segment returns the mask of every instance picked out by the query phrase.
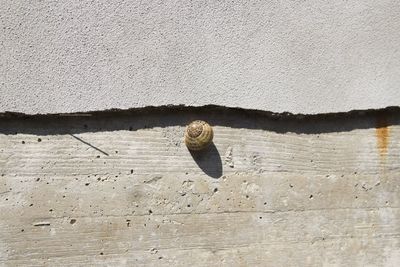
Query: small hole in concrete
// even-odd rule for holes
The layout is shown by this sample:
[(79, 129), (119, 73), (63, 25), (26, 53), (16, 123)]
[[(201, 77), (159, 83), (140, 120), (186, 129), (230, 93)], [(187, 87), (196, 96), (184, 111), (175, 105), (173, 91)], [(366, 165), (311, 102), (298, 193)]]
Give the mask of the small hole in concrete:
[(40, 138), (39, 137), (37, 141), (40, 142), (43, 140)]
[(76, 219), (71, 219), (70, 222), (70, 224), (75, 224), (76, 223)]
[(309, 199), (313, 199), (313, 195), (311, 195), (310, 194)]
[(25, 141), (20, 142), (23, 144), (25, 144)]
[(214, 191), (215, 194), (218, 190), (218, 188), (214, 188), (213, 192)]

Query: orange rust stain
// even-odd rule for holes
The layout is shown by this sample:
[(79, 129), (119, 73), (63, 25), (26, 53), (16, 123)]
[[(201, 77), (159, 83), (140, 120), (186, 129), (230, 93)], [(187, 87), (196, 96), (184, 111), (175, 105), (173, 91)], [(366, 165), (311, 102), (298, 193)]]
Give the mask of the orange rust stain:
[(377, 146), (381, 157), (382, 157), (386, 156), (388, 151), (389, 135), (389, 130), (388, 123), (385, 117), (381, 116), (377, 118), (376, 128)]

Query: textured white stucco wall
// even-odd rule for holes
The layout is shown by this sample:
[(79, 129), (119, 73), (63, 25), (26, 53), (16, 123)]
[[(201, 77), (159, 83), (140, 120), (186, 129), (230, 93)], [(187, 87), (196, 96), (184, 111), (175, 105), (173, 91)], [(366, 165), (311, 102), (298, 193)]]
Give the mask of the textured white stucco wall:
[(315, 1), (138, 1), (116, 0), (81, 1), (76, 0), (50, 1), (0, 0), (0, 112), (9, 111), (29, 113), (57, 113), (176, 104), (196, 106), (210, 104), (266, 110), (275, 112), (310, 113), (338, 112), (359, 109), (379, 108), (400, 105), (400, 2), (387, 0)]

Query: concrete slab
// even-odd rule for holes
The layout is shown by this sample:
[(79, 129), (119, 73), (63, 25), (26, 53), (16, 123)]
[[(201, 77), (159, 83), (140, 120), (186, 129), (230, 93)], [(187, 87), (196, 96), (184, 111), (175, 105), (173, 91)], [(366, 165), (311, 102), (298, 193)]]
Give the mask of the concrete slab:
[(400, 113), (353, 116), (317, 116), (311, 119), (281, 119), (269, 118), (256, 113), (251, 116), (230, 110), (201, 112), (202, 116), (213, 125), (215, 133), (214, 146), (200, 154), (191, 155), (183, 143), (184, 122), (198, 116), (191, 108), (184, 112), (98, 114), (84, 117), (66, 116), (41, 116), (25, 118), (0, 118), (0, 266), (268, 266), (400, 266)]
[(148, 106), (177, 105), (199, 106), (210, 104), (283, 112), (311, 114), (386, 107), (400, 105), (400, 2), (387, 0), (343, 1), (231, 1), (192, 2), (184, 1), (127, 1), (123, 0), (75, 1), (41, 1), (3, 0), (0, 6), (1, 21), (0, 36), (1, 43), (0, 64), (0, 112), (11, 111), (32, 114), (89, 111), (115, 108), (124, 109)]

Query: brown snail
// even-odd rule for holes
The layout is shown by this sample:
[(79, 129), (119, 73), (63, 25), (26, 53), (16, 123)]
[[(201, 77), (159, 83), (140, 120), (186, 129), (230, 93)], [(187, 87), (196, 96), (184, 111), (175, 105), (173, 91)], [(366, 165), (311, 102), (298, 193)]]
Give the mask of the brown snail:
[(187, 127), (185, 133), (185, 143), (189, 150), (198, 151), (198, 150), (202, 150), (208, 146), (212, 142), (213, 138), (213, 131), (211, 127), (207, 122), (199, 120), (198, 120), (191, 122)]

